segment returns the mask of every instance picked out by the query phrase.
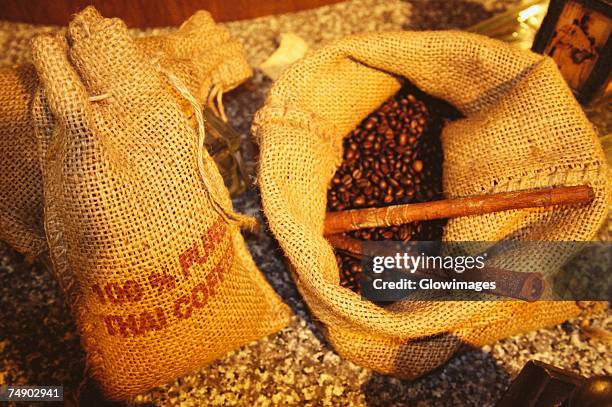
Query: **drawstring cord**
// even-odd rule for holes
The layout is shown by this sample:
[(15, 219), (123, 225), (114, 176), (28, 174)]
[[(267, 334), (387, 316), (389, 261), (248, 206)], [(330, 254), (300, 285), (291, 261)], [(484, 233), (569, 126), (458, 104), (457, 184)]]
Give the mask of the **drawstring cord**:
[[(183, 98), (189, 102), (193, 109), (197, 124), (197, 133), (198, 137), (197, 150), (197, 163), (199, 176), (204, 185), (208, 198), (212, 205), (222, 218), (228, 223), (236, 223), (239, 227), (254, 232), (258, 230), (259, 226), (257, 221), (254, 217), (238, 213), (233, 210), (231, 206), (231, 200), (226, 196), (226, 192), (224, 188), (224, 182), (214, 161), (205, 147), (205, 142), (206, 134), (204, 117), (200, 105), (196, 99), (178, 77), (170, 72), (163, 70), (158, 64), (157, 69), (165, 74), (172, 85)], [(209, 94), (208, 100), (223, 120), (227, 121), (222, 100), (221, 86), (215, 85)], [(95, 102), (101, 101), (111, 97), (107, 92), (103, 94), (91, 96), (88, 100)], [(213, 136), (218, 136), (212, 132)], [(216, 182), (211, 182), (211, 180), (216, 180)]]
[(221, 84), (214, 84), (208, 96), (207, 101), (207, 106), (209, 106), (213, 112), (225, 122), (228, 121), (222, 99), (223, 94), (223, 90)]
[[(198, 143), (197, 154), (197, 162), (199, 174), (207, 192), (209, 199), (217, 211), (228, 223), (233, 222), (237, 223), (241, 227), (253, 231), (258, 228), (258, 224), (255, 218), (234, 212), (231, 206), (231, 200), (225, 196), (225, 188), (219, 187), (224, 185), (215, 163), (205, 147), (205, 140), (206, 134), (205, 127), (205, 123), (201, 107), (198, 102), (183, 83), (173, 74), (169, 72), (164, 72), (171, 83), (176, 89), (191, 105), (194, 111), (197, 124)], [(216, 179), (216, 183), (210, 182)]]

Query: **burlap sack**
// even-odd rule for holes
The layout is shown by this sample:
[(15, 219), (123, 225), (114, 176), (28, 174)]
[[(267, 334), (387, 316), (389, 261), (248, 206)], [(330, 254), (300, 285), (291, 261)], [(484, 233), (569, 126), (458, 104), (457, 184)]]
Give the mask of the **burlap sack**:
[(30, 110), (34, 92), (38, 85), (37, 77), (33, 65), (26, 65), (15, 68), (0, 68), (0, 163), (0, 234), (0, 240), (4, 241), (21, 253), (37, 256), (46, 250), (42, 221), (42, 186), (36, 151), (36, 141), (30, 118)]
[[(44, 191), (44, 222), (54, 269), (73, 311), (86, 353), (89, 370), (109, 399), (124, 399), (196, 368), (241, 345), (279, 330), (288, 323), (289, 311), (257, 269), (246, 248), (238, 226), (250, 220), (233, 212), (229, 195), (218, 170), (203, 146), (204, 130), (201, 108), (177, 75), (160, 67), (131, 39), (123, 22), (116, 19), (103, 19), (90, 15), (88, 19), (78, 18), (70, 25), (67, 39), (61, 36), (39, 36), (33, 41), (32, 56), (42, 86), (33, 106)], [(178, 97), (187, 99), (196, 115), (198, 127), (194, 131)]]
[[(35, 258), (46, 252), (47, 248), (42, 221), (42, 184), (36, 151), (36, 144), (30, 112), (35, 90), (38, 86), (38, 79), (32, 66), (28, 64), (22, 66), (0, 68), (0, 162), (7, 164), (0, 165), (0, 240), (5, 241), (19, 252)], [(208, 12), (200, 11), (190, 18), (176, 31), (166, 35), (144, 37), (135, 40), (154, 63), (178, 77), (202, 105), (207, 104), (215, 106), (222, 93), (231, 90), (251, 76), (251, 70), (246, 61), (242, 45), (235, 39), (231, 38), (227, 30), (216, 25)], [(101, 17), (93, 7), (89, 7), (76, 16), (73, 25), (78, 22)], [(190, 105), (184, 98), (180, 98), (181, 106), (191, 118), (195, 128), (195, 119)]]
[[(553, 211), (523, 210), (451, 220), (445, 229), (444, 240), (586, 240), (591, 239), (604, 219), (610, 194), (605, 159), (594, 132), (551, 59), (529, 52), (519, 51), (495, 40), (460, 32), (399, 32), (362, 35), (346, 38), (314, 52), (286, 71), (271, 90), (266, 104), (258, 113), (253, 127), (261, 146), (259, 181), (264, 210), (270, 226), (290, 262), (298, 287), (317, 320), (323, 322), (327, 336), (339, 354), (361, 365), (404, 378), (414, 378), (445, 362), (462, 344), (478, 346), (506, 336), (560, 322), (580, 314), (581, 308), (574, 302), (526, 302), (512, 301), (469, 302), (401, 302), (385, 309), (360, 299), (359, 295), (339, 285), (339, 273), (332, 248), (322, 235), (328, 184), (342, 158), (342, 138), (367, 115), (398, 90), (403, 76), (429, 94), (449, 101), (467, 117), (445, 127), (442, 137), (444, 153), (444, 191), (448, 198), (545, 186), (587, 183), (595, 189), (596, 198), (589, 206), (558, 208)], [(559, 255), (554, 250), (535, 253), (544, 263)]]

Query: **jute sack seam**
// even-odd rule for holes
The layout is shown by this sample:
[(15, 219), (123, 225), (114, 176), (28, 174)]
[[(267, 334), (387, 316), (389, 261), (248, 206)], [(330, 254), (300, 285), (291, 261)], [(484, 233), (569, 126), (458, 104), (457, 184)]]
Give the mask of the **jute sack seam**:
[[(279, 101), (278, 103), (271, 102), (265, 110), (259, 110), (255, 115), (251, 128), (252, 133), (260, 142), (259, 132), (263, 124), (273, 123), (285, 126), (289, 125), (293, 127), (297, 130), (304, 130), (312, 133), (321, 139), (321, 141), (331, 141), (331, 136), (338, 131), (331, 122), (311, 111), (312, 110), (298, 108)], [(335, 143), (336, 148), (341, 152), (341, 143)]]
[[(602, 174), (603, 170), (596, 160), (586, 164), (581, 168), (576, 168), (570, 164), (562, 167), (557, 166), (530, 172), (517, 172), (510, 176), (504, 177), (504, 182), (499, 178), (492, 180), (492, 184), (490, 188), (481, 192), (492, 193), (509, 192), (523, 187), (528, 188), (540, 187), (542, 185), (548, 185), (552, 186), (561, 185), (574, 185), (583, 183), (586, 181), (591, 182), (595, 178), (599, 179), (605, 186), (605, 174)], [(524, 181), (527, 176), (527, 182)]]
[(33, 258), (37, 258), (44, 254), (47, 250), (46, 240), (38, 238), (39, 231), (32, 228), (32, 225), (24, 223), (19, 219), (11, 214), (9, 210), (0, 209), (0, 211), (4, 212), (1, 228), (4, 230), (10, 230), (12, 235), (19, 234), (19, 238), (17, 239), (20, 243), (14, 242), (15, 246), (19, 246), (20, 249), (24, 247), (28, 249), (23, 251)]

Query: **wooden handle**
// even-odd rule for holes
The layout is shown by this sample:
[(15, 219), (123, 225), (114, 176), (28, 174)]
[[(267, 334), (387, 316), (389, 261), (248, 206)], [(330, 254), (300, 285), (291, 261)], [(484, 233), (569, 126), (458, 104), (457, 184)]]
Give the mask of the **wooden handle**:
[(511, 192), (485, 195), (412, 204), (398, 205), (380, 208), (357, 209), (327, 213), (324, 226), (324, 234), (328, 235), (366, 228), (396, 226), (411, 222), (438, 219), (477, 215), (516, 209), (551, 207), (557, 205), (566, 205), (583, 204), (591, 202), (595, 196), (593, 189), (585, 185), (578, 186), (550, 188), (535, 190)]

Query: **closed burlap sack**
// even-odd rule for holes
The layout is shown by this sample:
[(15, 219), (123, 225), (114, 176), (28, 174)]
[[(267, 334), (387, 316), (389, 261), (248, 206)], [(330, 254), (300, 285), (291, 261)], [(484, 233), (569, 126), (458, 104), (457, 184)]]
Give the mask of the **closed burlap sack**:
[(28, 64), (15, 68), (0, 68), (0, 236), (0, 240), (4, 241), (21, 253), (37, 256), (46, 250), (42, 221), (42, 186), (34, 133), (30, 117), (30, 108), (38, 82), (33, 66)]
[[(31, 63), (24, 66), (0, 68), (0, 160), (3, 164), (0, 168), (0, 240), (5, 241), (17, 251), (35, 258), (46, 252), (47, 246), (44, 234), (42, 216), (42, 183), (36, 150), (36, 142), (30, 113), (34, 92), (38, 87), (38, 78)], [(231, 38), (227, 30), (216, 25), (208, 12), (199, 11), (174, 32), (164, 35), (144, 37), (135, 40), (140, 48), (148, 55), (152, 62), (175, 74), (201, 104), (215, 105), (223, 93), (234, 88), (251, 76), (251, 70), (246, 61), (242, 45), (235, 39)], [(100, 18), (99, 13), (91, 6), (76, 16), (72, 24)], [(181, 106), (191, 118), (195, 128), (195, 120), (191, 106), (184, 98), (179, 98)]]
[[(44, 222), (53, 267), (74, 314), (86, 353), (89, 370), (109, 399), (125, 399), (192, 370), (241, 345), (279, 330), (288, 323), (289, 311), (256, 268), (238, 227), (253, 220), (233, 212), (230, 197), (214, 162), (204, 147), (204, 125), (200, 106), (177, 75), (159, 66), (131, 39), (122, 21), (91, 16), (77, 19), (70, 25), (67, 37), (47, 35), (34, 39), (31, 54), (41, 83), (33, 107), (44, 193)], [(196, 116), (198, 129), (194, 130), (178, 98), (187, 98)]]
[[(293, 270), (298, 287), (317, 320), (322, 321), (328, 338), (339, 354), (361, 365), (404, 378), (414, 378), (445, 362), (462, 344), (479, 346), (506, 336), (560, 322), (580, 314), (581, 308), (574, 302), (467, 301), (463, 302), (405, 301), (383, 308), (361, 299), (359, 295), (339, 285), (339, 272), (331, 245), (322, 236), (328, 184), (342, 158), (342, 138), (366, 116), (400, 88), (400, 78), (406, 78), (425, 92), (454, 104), (466, 117), (448, 125), (442, 132), (444, 192), (449, 198), (546, 186), (586, 183), (592, 186), (597, 198), (587, 206), (534, 210), (520, 210), (450, 220), (443, 235), (446, 241), (547, 240), (591, 240), (605, 216), (609, 193), (607, 169), (596, 135), (551, 59), (529, 52), (516, 50), (498, 41), (460, 32), (401, 32), (360, 35), (339, 40), (309, 55), (285, 72), (271, 90), (265, 106), (257, 113), (254, 128), (261, 150), (259, 181), (265, 215)], [(534, 254), (544, 263), (554, 263), (555, 250), (543, 250)]]

